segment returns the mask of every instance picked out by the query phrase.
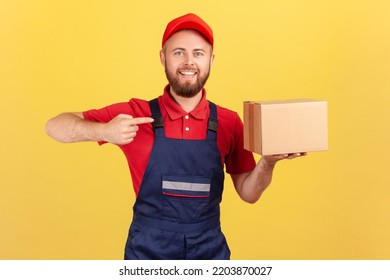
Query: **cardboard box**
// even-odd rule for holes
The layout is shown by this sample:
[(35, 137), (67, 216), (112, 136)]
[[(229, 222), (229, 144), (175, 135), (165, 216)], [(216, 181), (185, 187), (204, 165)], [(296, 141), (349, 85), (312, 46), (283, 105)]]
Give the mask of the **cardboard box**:
[(244, 101), (244, 148), (253, 152), (263, 155), (281, 154), (290, 153), (321, 151), (328, 150), (328, 134), (327, 105), (327, 101), (308, 99), (295, 99), (291, 100), (267, 101)]

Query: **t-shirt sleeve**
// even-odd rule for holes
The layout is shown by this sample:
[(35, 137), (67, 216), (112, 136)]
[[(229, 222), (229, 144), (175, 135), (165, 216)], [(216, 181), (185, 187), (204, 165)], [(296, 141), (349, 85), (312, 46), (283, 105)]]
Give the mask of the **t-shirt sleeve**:
[[(113, 104), (99, 109), (93, 109), (82, 112), (84, 119), (86, 120), (103, 123), (108, 123), (113, 119), (120, 114), (125, 114), (130, 115), (134, 117), (139, 117), (150, 116), (150, 110), (147, 101), (142, 100), (133, 98), (129, 102), (125, 102)], [(98, 142), (99, 144), (103, 144), (106, 142)]]
[(253, 170), (256, 166), (256, 162), (254, 158), (253, 153), (245, 149), (244, 148), (243, 129), (244, 131), (243, 123), (238, 115), (236, 114), (233, 127), (233, 140), (232, 144), (231, 151), (225, 161), (226, 167), (226, 172), (230, 174), (239, 174), (249, 172)]
[(103, 123), (107, 123), (120, 114), (127, 114), (132, 115), (132, 112), (130, 107), (128, 103), (118, 103), (111, 105), (107, 106), (100, 109), (93, 109), (86, 111), (83, 112), (84, 119), (91, 121), (99, 122)]

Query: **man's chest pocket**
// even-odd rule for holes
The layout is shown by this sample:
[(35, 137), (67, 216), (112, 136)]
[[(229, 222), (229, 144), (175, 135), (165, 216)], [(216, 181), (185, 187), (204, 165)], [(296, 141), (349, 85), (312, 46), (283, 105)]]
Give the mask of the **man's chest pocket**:
[(190, 223), (198, 221), (203, 215), (207, 213), (209, 206), (211, 183), (211, 178), (200, 176), (168, 176), (163, 176), (162, 188), (163, 198), (163, 215), (167, 220), (184, 222), (185, 223)]

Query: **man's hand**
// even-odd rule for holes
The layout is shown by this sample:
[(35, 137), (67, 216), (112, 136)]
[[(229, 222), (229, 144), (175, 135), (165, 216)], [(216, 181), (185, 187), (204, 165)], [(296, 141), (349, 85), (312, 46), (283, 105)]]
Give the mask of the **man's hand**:
[(139, 128), (138, 125), (143, 124), (154, 122), (153, 118), (147, 117), (142, 117), (134, 118), (130, 115), (120, 114), (109, 122), (104, 125), (102, 132), (103, 140), (110, 143), (120, 145), (124, 145), (129, 143), (133, 141), (136, 136), (137, 132)]
[(270, 167), (274, 167), (277, 162), (284, 159), (293, 159), (299, 157), (305, 156), (308, 154), (305, 152), (301, 152), (303, 153), (295, 153), (285, 154), (271, 155), (267, 155), (263, 156), (261, 160), (262, 160), (264, 165)]

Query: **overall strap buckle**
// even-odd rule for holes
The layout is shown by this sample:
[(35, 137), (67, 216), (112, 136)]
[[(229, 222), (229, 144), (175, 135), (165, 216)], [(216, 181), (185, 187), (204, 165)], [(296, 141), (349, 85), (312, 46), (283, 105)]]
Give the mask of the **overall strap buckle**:
[(156, 98), (150, 101), (149, 100), (149, 104), (151, 109), (152, 117), (154, 120), (154, 122), (152, 124), (154, 129), (161, 127), (165, 126), (164, 125), (163, 117), (162, 116), (158, 102), (158, 98)]

